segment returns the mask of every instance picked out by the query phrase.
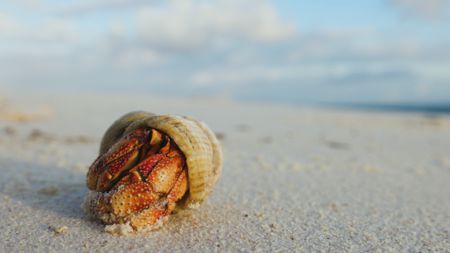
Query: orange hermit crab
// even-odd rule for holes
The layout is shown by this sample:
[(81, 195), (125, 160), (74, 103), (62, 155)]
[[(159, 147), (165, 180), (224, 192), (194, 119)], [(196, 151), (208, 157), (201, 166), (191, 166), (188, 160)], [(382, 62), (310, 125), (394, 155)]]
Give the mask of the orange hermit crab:
[(124, 234), (135, 231), (152, 229), (161, 225), (163, 221), (176, 208), (196, 207), (203, 201), (212, 190), (221, 172), (222, 160), (222, 154), (220, 144), (211, 130), (203, 123), (192, 118), (167, 115), (156, 115), (144, 112), (132, 112), (118, 119), (106, 132), (103, 137), (100, 148), (99, 156), (89, 168), (87, 175), (87, 186), (91, 190), (86, 199), (84, 205), (85, 210), (92, 216), (112, 226), (107, 227), (110, 231)]

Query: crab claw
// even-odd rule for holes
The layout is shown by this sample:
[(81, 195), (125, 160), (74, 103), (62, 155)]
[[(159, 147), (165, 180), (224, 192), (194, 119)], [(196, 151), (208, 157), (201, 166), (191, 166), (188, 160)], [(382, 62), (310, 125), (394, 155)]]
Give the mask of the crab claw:
[(149, 132), (152, 130), (144, 129), (137, 129), (123, 138), (113, 146), (104, 154), (100, 155), (90, 167), (87, 174), (87, 185), (89, 189), (101, 192), (107, 191), (113, 186), (115, 182), (119, 180), (121, 175), (132, 168), (138, 163), (141, 152), (146, 149), (142, 147), (151, 143), (160, 138)]

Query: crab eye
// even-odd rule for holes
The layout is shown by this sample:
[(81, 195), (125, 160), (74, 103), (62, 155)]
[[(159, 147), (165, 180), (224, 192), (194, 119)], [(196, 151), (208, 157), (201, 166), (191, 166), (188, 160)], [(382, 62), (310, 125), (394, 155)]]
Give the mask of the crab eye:
[(169, 152), (170, 148), (170, 140), (166, 135), (165, 137), (162, 141), (160, 145), (161, 149), (160, 147), (160, 153), (163, 154), (167, 154)]
[(158, 131), (154, 129), (151, 129), (151, 133), (149, 134), (150, 138), (149, 143), (151, 146), (156, 146), (160, 144), (163, 138), (161, 133)]

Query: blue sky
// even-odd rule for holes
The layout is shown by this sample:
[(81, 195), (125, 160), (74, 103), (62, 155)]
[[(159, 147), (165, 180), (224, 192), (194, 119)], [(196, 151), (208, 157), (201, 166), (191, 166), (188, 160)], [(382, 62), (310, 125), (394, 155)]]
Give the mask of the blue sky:
[(254, 99), (287, 102), (429, 103), (450, 102), (450, 0), (352, 0), (330, 1), (209, 0), (162, 1), (158, 0), (93, 0), (63, 1), (4, 0), (0, 5), (0, 91), (40, 90), (57, 91), (145, 92), (181, 95), (219, 95), (242, 99)]

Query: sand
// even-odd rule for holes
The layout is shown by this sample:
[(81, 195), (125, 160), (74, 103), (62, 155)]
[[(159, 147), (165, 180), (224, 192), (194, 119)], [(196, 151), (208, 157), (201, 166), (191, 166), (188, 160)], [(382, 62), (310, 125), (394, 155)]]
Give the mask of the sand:
[[(27, 117), (27, 121), (18, 121), (10, 117), (0, 117), (0, 227), (0, 252), (317, 252), (450, 252), (450, 118), (446, 116), (351, 111), (241, 103), (219, 98), (172, 98), (127, 94), (123, 95), (85, 94), (68, 95), (54, 94), (9, 96), (8, 108), (18, 107), (25, 113), (39, 107), (51, 108), (51, 117)], [(85, 186), (85, 175), (87, 168), (96, 156), (101, 136), (110, 123), (123, 114), (136, 109), (143, 109), (159, 113), (190, 115), (208, 123), (222, 141), (225, 159), (222, 177), (211, 196), (200, 208), (174, 214), (162, 228), (148, 234), (124, 237), (112, 235), (104, 231), (104, 225), (87, 218), (80, 207), (87, 190)]]

